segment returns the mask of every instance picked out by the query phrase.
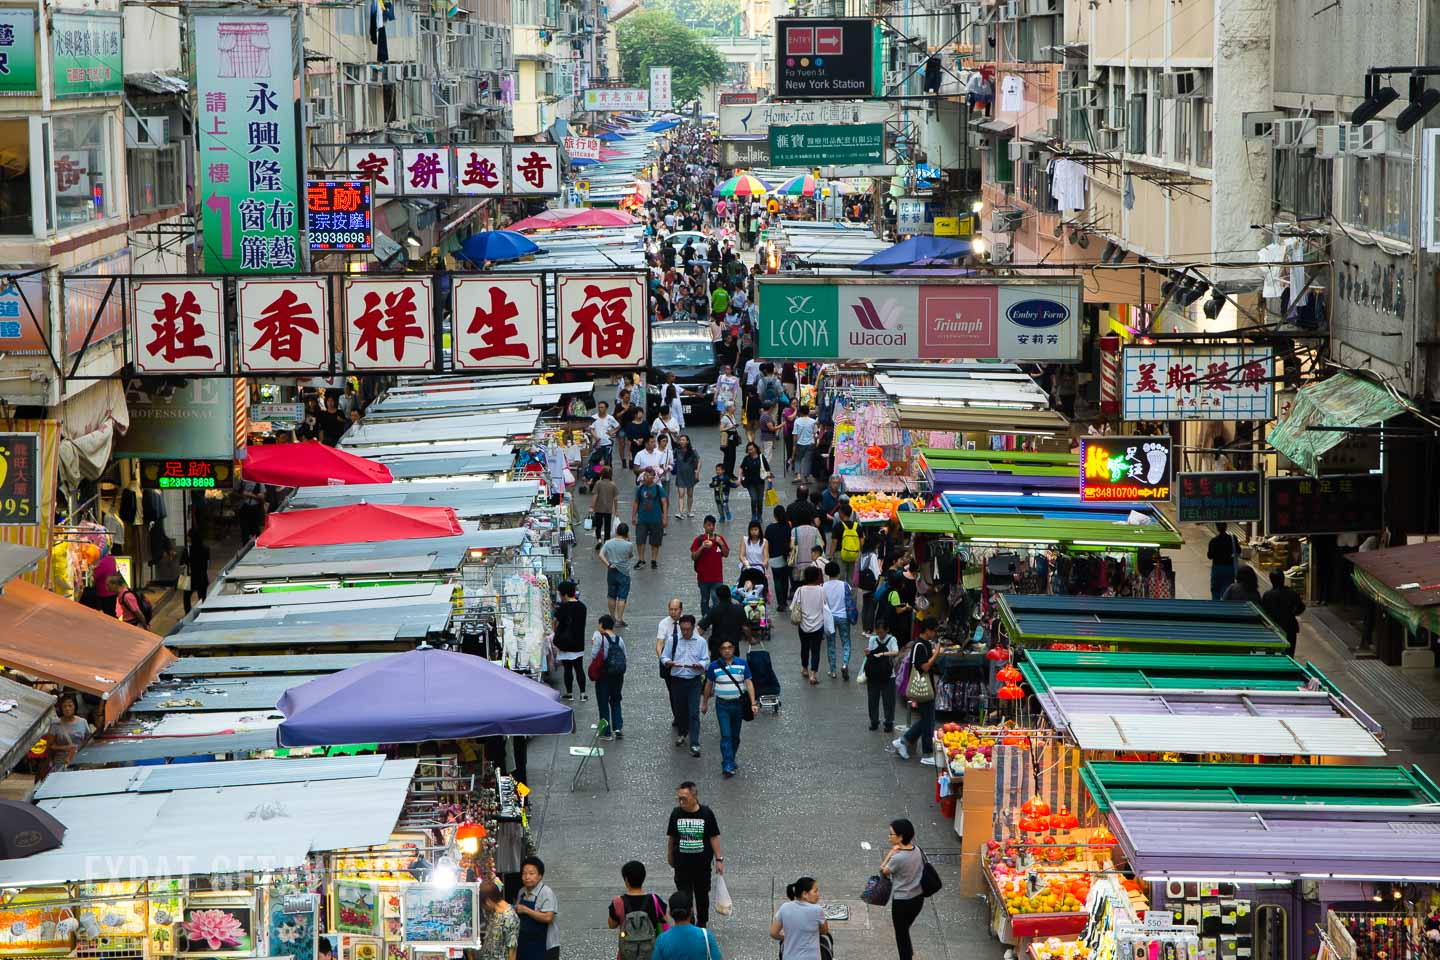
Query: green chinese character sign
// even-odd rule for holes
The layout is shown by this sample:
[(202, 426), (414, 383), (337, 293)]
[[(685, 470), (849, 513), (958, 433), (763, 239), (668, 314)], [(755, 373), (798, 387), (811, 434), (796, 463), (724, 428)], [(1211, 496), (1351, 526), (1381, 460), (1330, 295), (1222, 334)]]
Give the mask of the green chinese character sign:
[(791, 359), (830, 360), (839, 358), (839, 293), (836, 285), (788, 283), (764, 283), (758, 298), (759, 320), (759, 356), (766, 359)]
[(73, 14), (55, 13), (51, 20), (53, 94), (57, 97), (118, 95), (123, 93), (122, 18), (117, 14)]
[(39, 93), (36, 49), (36, 15), (34, 10), (9, 8), (0, 10), (0, 95), (33, 95)]
[(824, 165), (842, 166), (884, 163), (884, 123), (860, 123), (860, 124), (771, 126), (769, 131), (770, 163), (776, 167)]
[(231, 14), (193, 17), (195, 60), (195, 105), (205, 271), (211, 273), (283, 273), (302, 269), (299, 146), (296, 125), (294, 27), (290, 15)]

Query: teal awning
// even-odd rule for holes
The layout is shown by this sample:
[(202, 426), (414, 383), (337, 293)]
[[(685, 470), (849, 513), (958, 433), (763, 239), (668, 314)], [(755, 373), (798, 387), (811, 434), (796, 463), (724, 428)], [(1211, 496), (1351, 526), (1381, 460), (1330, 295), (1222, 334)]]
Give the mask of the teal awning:
[(1382, 386), (1350, 373), (1340, 373), (1325, 380), (1299, 390), (1290, 414), (1278, 422), (1268, 438), (1269, 444), (1311, 475), (1317, 475), (1319, 457), (1348, 436), (1344, 430), (1311, 430), (1312, 426), (1335, 427), (1366, 427), (1381, 423), (1405, 411), (1408, 407)]

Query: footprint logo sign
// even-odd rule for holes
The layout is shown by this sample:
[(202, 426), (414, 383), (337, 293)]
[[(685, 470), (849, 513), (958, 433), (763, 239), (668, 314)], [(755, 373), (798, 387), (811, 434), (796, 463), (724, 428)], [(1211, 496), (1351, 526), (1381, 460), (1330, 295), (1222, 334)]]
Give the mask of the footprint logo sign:
[(1165, 444), (1151, 442), (1143, 445), (1142, 450), (1146, 463), (1144, 479), (1147, 484), (1155, 486), (1168, 477), (1169, 451)]
[(1171, 496), (1173, 455), (1169, 443), (1164, 439), (1136, 438), (1088, 439), (1082, 442), (1082, 498), (1086, 500), (1131, 501), (1168, 501)]

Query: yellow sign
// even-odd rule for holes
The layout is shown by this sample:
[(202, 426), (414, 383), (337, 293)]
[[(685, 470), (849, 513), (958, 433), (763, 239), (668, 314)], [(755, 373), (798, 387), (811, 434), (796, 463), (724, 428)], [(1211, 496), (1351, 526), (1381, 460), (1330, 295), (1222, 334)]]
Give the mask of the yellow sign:
[(954, 237), (960, 235), (960, 229), (961, 217), (940, 217), (936, 216), (933, 221), (934, 236), (947, 236)]

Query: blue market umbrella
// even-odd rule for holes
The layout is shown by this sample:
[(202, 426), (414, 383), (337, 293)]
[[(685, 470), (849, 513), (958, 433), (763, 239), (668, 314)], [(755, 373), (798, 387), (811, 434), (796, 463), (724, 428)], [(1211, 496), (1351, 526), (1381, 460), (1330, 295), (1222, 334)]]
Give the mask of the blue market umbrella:
[(649, 132), (664, 132), (680, 125), (680, 121), (672, 121), (664, 120), (655, 122), (644, 129)]
[(968, 255), (973, 247), (969, 241), (923, 235), (905, 240), (858, 263), (856, 267), (878, 269), (911, 266), (922, 260), (952, 260)]
[(573, 167), (584, 167), (598, 164), (600, 161), (593, 158), (580, 157), (571, 159), (569, 164)]
[(516, 260), (526, 256), (540, 252), (541, 248), (531, 240), (520, 233), (509, 230), (485, 231), (474, 234), (463, 243), (460, 252), (465, 258), (478, 265), (486, 261), (497, 262)]
[(618, 142), (624, 139), (620, 134), (610, 131), (599, 135), (598, 139), (608, 142)]

